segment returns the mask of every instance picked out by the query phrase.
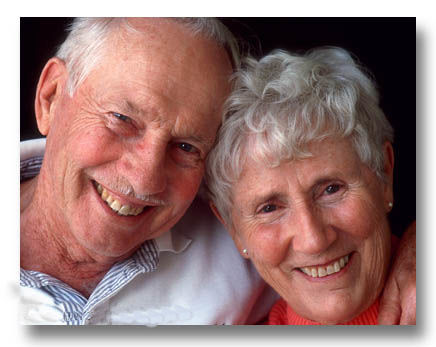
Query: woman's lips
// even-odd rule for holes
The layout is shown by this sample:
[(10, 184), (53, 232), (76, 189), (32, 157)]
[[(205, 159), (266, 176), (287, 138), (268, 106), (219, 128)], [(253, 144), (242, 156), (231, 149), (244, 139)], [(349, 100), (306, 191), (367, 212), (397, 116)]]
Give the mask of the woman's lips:
[(313, 278), (317, 278), (324, 277), (340, 272), (348, 263), (351, 256), (351, 253), (350, 253), (326, 265), (314, 266), (310, 266), (299, 268), (298, 269), (305, 274)]

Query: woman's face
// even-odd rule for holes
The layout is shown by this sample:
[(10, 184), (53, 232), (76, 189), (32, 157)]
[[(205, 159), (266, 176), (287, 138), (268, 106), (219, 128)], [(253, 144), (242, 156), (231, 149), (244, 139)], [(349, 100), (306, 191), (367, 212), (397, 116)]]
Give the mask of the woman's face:
[(390, 209), (389, 204), (392, 200), (392, 174), (393, 158), (391, 145), (386, 143), (384, 149), (387, 158), (385, 168), (389, 183), (382, 183), (371, 170), (361, 162), (348, 140), (326, 140), (309, 145), (313, 157), (283, 163), (272, 169), (248, 159), (240, 178), (233, 188), (232, 235), (239, 249), (246, 248), (251, 259), (262, 276), (290, 305), (300, 316), (326, 324), (333, 324), (348, 321), (369, 307), (380, 293), (384, 283), (390, 256), (390, 232), (386, 215)]

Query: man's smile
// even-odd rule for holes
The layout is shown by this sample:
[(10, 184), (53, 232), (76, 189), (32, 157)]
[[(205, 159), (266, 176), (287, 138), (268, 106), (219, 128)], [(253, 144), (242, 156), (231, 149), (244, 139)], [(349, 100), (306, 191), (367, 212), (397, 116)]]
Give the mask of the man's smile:
[(104, 187), (100, 184), (95, 181), (92, 181), (95, 187), (102, 200), (114, 211), (118, 214), (122, 216), (136, 216), (149, 209), (154, 206), (151, 205), (135, 206), (132, 204), (124, 204), (116, 198)]

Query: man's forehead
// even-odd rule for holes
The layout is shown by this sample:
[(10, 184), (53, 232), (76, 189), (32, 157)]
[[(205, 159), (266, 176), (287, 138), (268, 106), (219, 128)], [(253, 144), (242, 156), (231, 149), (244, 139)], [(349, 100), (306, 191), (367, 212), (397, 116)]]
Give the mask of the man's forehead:
[[(214, 141), (215, 134), (221, 118), (221, 107), (230, 89), (229, 80), (232, 70), (226, 50), (210, 40), (196, 37), (184, 25), (168, 19), (129, 19), (136, 27), (140, 23), (141, 33), (127, 28), (114, 35), (108, 43), (109, 50), (104, 56), (96, 70), (92, 71), (89, 80), (99, 101), (110, 99), (111, 103), (120, 105), (127, 115), (131, 113), (150, 116), (161, 119), (168, 117), (181, 120), (178, 133), (188, 133), (198, 138), (199, 142), (206, 143), (210, 148), (210, 142)], [(180, 32), (180, 27), (186, 29), (187, 35)], [(180, 35), (186, 38), (180, 40)], [(168, 35), (173, 33), (179, 36)]]
[[(180, 21), (170, 18), (127, 18), (119, 28), (118, 32), (113, 36), (119, 39), (117, 43), (128, 45), (140, 43), (142, 45), (152, 44), (156, 42), (160, 44), (171, 44), (171, 39), (181, 39), (179, 40), (196, 39), (218, 46), (218, 43), (212, 39), (206, 37), (206, 35), (195, 33), (186, 25)], [(188, 48), (191, 43), (186, 42), (185, 48)]]
[(131, 17), (126, 19), (126, 27), (135, 32), (140, 33), (145, 33), (156, 32), (160, 29), (165, 28), (163, 29), (174, 28), (175, 30), (179, 29), (175, 27), (182, 25), (182, 24), (171, 18), (158, 17), (152, 18), (135, 17)]
[(233, 70), (229, 56), (225, 48), (212, 38), (195, 32), (186, 25), (171, 18), (129, 18), (124, 21), (124, 25), (120, 25), (118, 30), (113, 31), (108, 39), (106, 47), (106, 55), (116, 54), (116, 58), (120, 58), (124, 60), (129, 59), (129, 56), (134, 53), (138, 54), (149, 55), (149, 58), (155, 56), (165, 64), (178, 64), (180, 61), (188, 69), (199, 69), (204, 75), (204, 80), (214, 78), (220, 85), (224, 84), (228, 84), (229, 78)]

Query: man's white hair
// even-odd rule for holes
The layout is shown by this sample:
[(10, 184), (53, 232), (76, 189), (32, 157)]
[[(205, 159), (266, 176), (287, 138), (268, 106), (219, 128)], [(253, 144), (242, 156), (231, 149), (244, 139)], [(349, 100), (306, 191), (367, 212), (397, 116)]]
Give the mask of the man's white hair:
[(375, 84), (354, 61), (348, 52), (339, 48), (327, 47), (313, 50), (304, 55), (291, 54), (285, 51), (277, 50), (258, 61), (251, 58), (246, 59), (244, 68), (234, 74), (234, 90), (227, 101), (223, 124), (219, 132), (216, 145), (209, 155), (207, 161), (206, 181), (209, 191), (209, 196), (226, 222), (230, 224), (231, 218), (230, 212), (232, 205), (232, 185), (238, 180), (247, 157), (273, 167), (278, 166), (281, 162), (310, 156), (307, 145), (328, 138), (349, 138), (360, 160), (367, 165), (382, 179), (384, 159), (383, 145), (385, 141), (393, 141), (393, 130), (379, 106), (379, 98)]
[[(97, 65), (104, 53), (106, 48), (105, 44), (112, 33), (117, 30), (123, 25), (134, 31), (136, 30), (128, 24), (128, 18), (75, 18), (68, 28), (69, 33), (66, 39), (61, 45), (57, 51), (56, 56), (65, 62), (69, 76), (67, 83), (67, 87), (68, 93), (72, 96), (77, 88)], [(238, 45), (236, 40), (232, 33), (218, 20), (214, 18), (168, 18), (182, 24), (188, 28), (195, 34), (201, 35), (214, 41), (220, 46), (226, 49), (230, 60), (234, 68), (238, 67), (240, 63), (240, 59)]]

